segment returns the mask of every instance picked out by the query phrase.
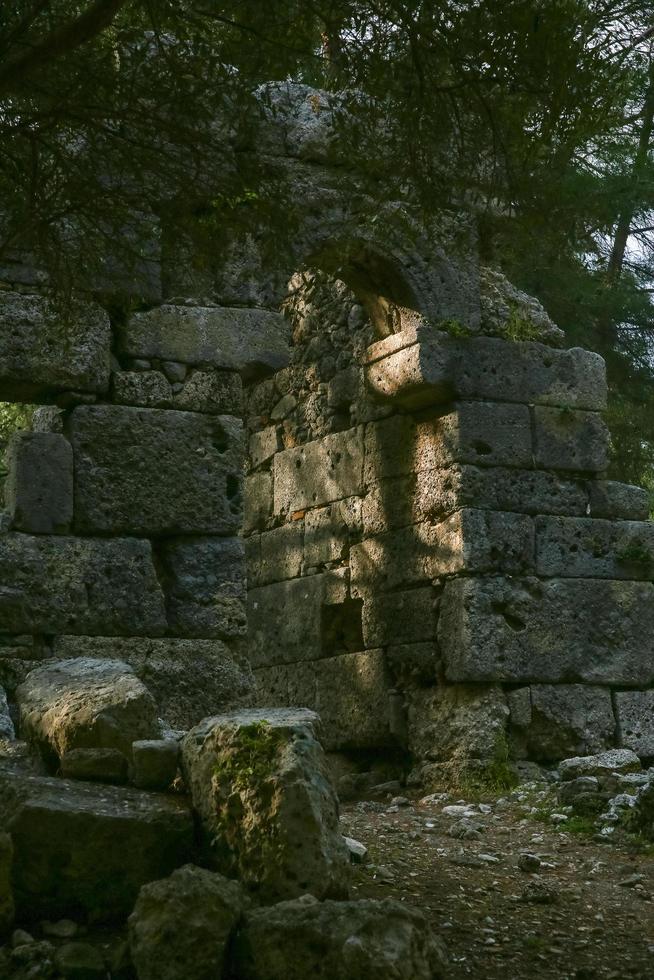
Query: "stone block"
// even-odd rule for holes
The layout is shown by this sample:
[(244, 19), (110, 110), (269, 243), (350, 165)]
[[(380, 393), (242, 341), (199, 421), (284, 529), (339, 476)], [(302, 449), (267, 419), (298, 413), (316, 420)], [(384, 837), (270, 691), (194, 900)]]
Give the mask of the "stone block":
[(169, 739), (136, 740), (132, 745), (133, 777), (134, 783), (138, 788), (164, 791), (170, 787), (177, 775), (179, 754), (179, 744), (177, 740)]
[(441, 600), (438, 634), (448, 680), (455, 682), (562, 683), (580, 682), (603, 685), (642, 685), (654, 683), (654, 664), (650, 655), (650, 637), (654, 630), (654, 587), (653, 583), (605, 580), (557, 579), (548, 580), (488, 578), (450, 580), (446, 585)]
[(365, 484), (369, 486), (383, 479), (429, 470), (445, 468), (454, 463), (469, 463), (479, 466), (505, 466), (529, 468), (533, 465), (530, 415), (527, 406), (507, 404), (470, 402), (457, 404), (455, 411), (437, 418), (418, 422), (407, 416), (395, 416), (366, 426), (365, 454)]
[(246, 589), (245, 555), (242, 541), (238, 538), (196, 537), (165, 539), (161, 546), (159, 556), (165, 570), (164, 587), (168, 620), (171, 632), (184, 636), (227, 638), (246, 635), (245, 607)]
[(533, 523), (530, 516), (475, 509), (463, 509), (438, 524), (422, 523), (368, 538), (351, 548), (350, 556), (352, 596), (365, 597), (378, 590), (389, 590), (434, 579), (463, 571), (475, 573), (497, 571), (513, 574), (524, 574), (533, 571), (534, 539)]
[(614, 694), (618, 726), (619, 742), (621, 746), (632, 750), (641, 758), (651, 759), (654, 755), (654, 691), (619, 691)]
[[(612, 707), (611, 692), (607, 689), (576, 684), (533, 685), (528, 689), (519, 689), (508, 696), (511, 713), (511, 724), (519, 729), (525, 741), (529, 757), (541, 761), (552, 761), (575, 755), (597, 753), (607, 748), (613, 743), (615, 735), (615, 720)], [(528, 702), (521, 711), (516, 711), (516, 698), (526, 690)]]
[(364, 602), (362, 620), (363, 639), (366, 649), (401, 643), (411, 643), (428, 640), (433, 641), (436, 634), (436, 618), (437, 602), (434, 588), (420, 588), (380, 595), (373, 595)]
[(171, 384), (162, 372), (154, 370), (146, 371), (118, 371), (113, 373), (111, 378), (113, 402), (117, 404), (155, 408), (167, 408), (171, 407), (173, 396)]
[[(440, 342), (436, 344), (417, 342), (390, 353), (366, 366), (365, 372), (366, 382), (371, 392), (379, 397), (392, 400), (403, 407), (414, 409), (426, 405), (442, 403), (450, 400), (455, 396), (456, 384), (454, 368), (456, 353), (456, 345), (447, 335), (439, 334)], [(383, 340), (376, 347), (383, 345)]]
[(320, 506), (363, 492), (363, 427), (357, 427), (349, 430), (328, 435), (319, 440), (278, 453), (274, 459), (274, 514), (290, 514), (297, 511)]
[(22, 531), (47, 534), (66, 533), (73, 518), (73, 452), (70, 444), (64, 436), (56, 433), (36, 432), (17, 432), (10, 441), (7, 453), (8, 476), (5, 485), (5, 503), (11, 518), (13, 527)]
[(384, 532), (420, 522), (417, 517), (416, 484), (416, 475), (406, 475), (370, 483), (361, 505), (362, 529), (365, 537), (378, 535)]
[(18, 533), (0, 534), (0, 630), (10, 632), (30, 632), (52, 634), (68, 632), (128, 635), (161, 634), (166, 625), (163, 595), (154, 569), (150, 542), (130, 538), (83, 539), (63, 536), (35, 536)]
[(651, 580), (654, 573), (654, 524), (650, 522), (625, 521), (613, 521), (588, 518), (544, 517), (536, 519), (536, 570), (538, 575), (592, 578)]
[(505, 730), (508, 711), (504, 694), (501, 688), (495, 685), (455, 685), (438, 684), (427, 686), (412, 686), (407, 692), (408, 747), (415, 758), (435, 763), (451, 763), (454, 773), (463, 771), (473, 761), (487, 764), (497, 757), (498, 749), (505, 741)]
[(269, 426), (251, 435), (249, 442), (249, 456), (250, 464), (253, 469), (257, 469), (269, 462), (282, 447), (282, 445), (277, 426)]
[[(317, 717), (309, 711), (268, 709), (240, 711), (205, 719), (182, 739), (182, 768), (192, 801), (210, 845), (217, 870), (238, 878), (245, 886), (257, 891), (263, 900), (293, 897), (309, 892), (320, 897), (343, 896), (347, 888), (348, 855), (338, 825), (338, 801), (330, 779), (324, 753), (314, 734)], [(271, 791), (261, 791), (262, 785)]]
[(73, 748), (66, 751), (61, 758), (61, 773), (64, 778), (123, 785), (127, 780), (128, 770), (128, 761), (126, 755), (118, 749), (112, 748)]
[(242, 424), (230, 416), (207, 416), (194, 413), (112, 406), (90, 406), (75, 409), (70, 418), (70, 435), (75, 457), (75, 528), (86, 533), (95, 531), (133, 534), (234, 533), (240, 528), (242, 505)]
[(266, 471), (246, 476), (244, 484), (244, 510), (243, 531), (247, 534), (255, 530), (265, 529), (266, 523), (272, 512), (273, 497), (272, 480), (272, 475)]
[(547, 469), (581, 472), (599, 472), (605, 470), (608, 465), (609, 431), (603, 419), (598, 413), (565, 409), (537, 407), (534, 410), (534, 457), (536, 466)]
[(638, 772), (643, 768), (639, 758), (632, 750), (625, 748), (611, 749), (591, 756), (568, 758), (559, 763), (558, 770), (562, 781), (565, 782), (585, 777), (597, 778), (602, 788), (614, 774), (625, 774)]
[(173, 728), (188, 729), (197, 723), (199, 719), (235, 704), (251, 693), (252, 681), (250, 670), (245, 658), (239, 658), (220, 640), (129, 637), (77, 636), (62, 635), (53, 640), (53, 653), (57, 658), (85, 657), (119, 659), (129, 664), (148, 689), (156, 701), (159, 715)]
[(290, 323), (278, 313), (260, 309), (180, 306), (165, 304), (148, 311), (133, 314), (122, 331), (121, 341), (124, 352), (131, 357), (171, 360), (193, 365), (206, 365), (240, 371), (247, 377), (255, 377), (278, 370), (289, 362)]
[(63, 409), (51, 405), (36, 408), (32, 416), (31, 428), (33, 432), (55, 432), (63, 435), (64, 430), (65, 414)]
[(27, 776), (4, 770), (0, 772), (0, 812), (3, 827), (11, 833), (14, 845), (13, 878), (17, 913), (20, 917), (58, 919), (62, 916), (90, 918), (96, 921), (121, 920), (131, 911), (141, 886), (168, 874), (191, 857), (194, 840), (193, 820), (187, 804), (179, 797), (152, 794), (125, 787), (113, 787), (57, 778)]
[(204, 413), (240, 416), (243, 410), (243, 393), (241, 376), (235, 371), (223, 371), (193, 370), (186, 379), (182, 389), (174, 395), (174, 405), (177, 409)]
[(645, 489), (618, 482), (597, 480), (588, 482), (589, 508), (589, 515), (598, 518), (621, 519), (639, 521), (648, 520), (650, 511), (649, 495)]
[(109, 383), (111, 334), (108, 314), (97, 304), (72, 302), (70, 309), (64, 312), (43, 296), (4, 291), (0, 296), (0, 401), (38, 401), (59, 391), (71, 389), (82, 392), (105, 392)]
[(299, 577), (302, 571), (303, 561), (304, 520), (299, 520), (260, 534), (260, 563), (258, 575), (254, 580), (256, 584), (264, 585), (272, 582), (276, 582)]
[(306, 567), (314, 567), (344, 560), (346, 556), (351, 542), (359, 538), (362, 527), (362, 500), (358, 497), (349, 497), (325, 507), (308, 511), (305, 518), (304, 559)]

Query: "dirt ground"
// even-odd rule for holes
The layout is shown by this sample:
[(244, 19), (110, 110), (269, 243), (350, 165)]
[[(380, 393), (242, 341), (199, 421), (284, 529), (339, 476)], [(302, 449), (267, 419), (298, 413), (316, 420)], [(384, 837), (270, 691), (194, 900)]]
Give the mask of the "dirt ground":
[[(555, 799), (536, 789), (521, 788), (500, 798), (485, 795), (475, 802), (436, 795), (428, 802), (412, 799), (403, 804), (368, 802), (345, 804), (342, 809), (342, 832), (368, 847), (367, 861), (356, 868), (353, 897), (392, 897), (421, 909), (446, 945), (451, 959), (451, 978), (548, 978), (586, 980), (593, 978), (654, 978), (654, 850), (626, 837), (606, 843), (585, 829), (572, 832), (552, 822), (551, 811), (557, 812)], [(462, 817), (443, 814), (444, 807), (466, 802), (474, 816), (462, 819), (478, 827), (478, 839), (458, 839), (449, 833)]]

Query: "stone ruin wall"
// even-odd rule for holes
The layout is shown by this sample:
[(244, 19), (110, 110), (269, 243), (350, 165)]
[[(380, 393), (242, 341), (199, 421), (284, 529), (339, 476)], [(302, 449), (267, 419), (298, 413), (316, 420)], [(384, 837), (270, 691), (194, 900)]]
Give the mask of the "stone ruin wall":
[(606, 403), (604, 364), (597, 354), (488, 337), (457, 338), (420, 325), (378, 342), (362, 307), (343, 285), (315, 287), (291, 300), (294, 327), (291, 366), (245, 391), (249, 443), (245, 522), (249, 585), (249, 652), (262, 703), (307, 705), (322, 714), (326, 747), (367, 763), (408, 750), (416, 777), (430, 783), (462, 765), (484, 766), (508, 749), (514, 758), (547, 761), (619, 744), (650, 758), (654, 752), (654, 694), (650, 639), (654, 613), (652, 577), (654, 526), (647, 522), (648, 500), (643, 490), (605, 480), (610, 436), (601, 415)]

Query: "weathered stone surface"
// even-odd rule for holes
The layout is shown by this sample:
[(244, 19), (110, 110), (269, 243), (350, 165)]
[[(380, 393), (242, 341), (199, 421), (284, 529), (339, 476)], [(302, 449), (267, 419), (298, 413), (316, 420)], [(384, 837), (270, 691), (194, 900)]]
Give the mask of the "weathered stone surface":
[(243, 529), (245, 534), (265, 528), (266, 523), (272, 512), (273, 495), (272, 484), (272, 475), (266, 471), (246, 476), (244, 484), (244, 506)]
[(209, 416), (193, 413), (115, 406), (90, 406), (75, 409), (70, 418), (70, 435), (75, 455), (75, 526), (78, 531), (147, 534), (206, 533), (229, 534), (239, 529), (241, 515), (242, 467), (242, 427), (239, 421), (229, 416)]
[(587, 683), (641, 685), (654, 682), (654, 666), (649, 655), (649, 639), (654, 631), (654, 586), (650, 583), (571, 579), (540, 581), (535, 579), (479, 578), (447, 582), (442, 598), (438, 634), (449, 681), (566, 683), (580, 681)]
[(350, 543), (360, 536), (362, 528), (362, 502), (360, 497), (351, 497), (336, 502), (325, 508), (319, 508), (309, 511), (305, 517), (304, 558), (306, 567), (315, 567), (343, 560), (347, 553)]
[(121, 784), (127, 782), (128, 766), (127, 757), (119, 750), (112, 748), (76, 748), (65, 751), (61, 759), (61, 771), (63, 776), (68, 779), (78, 779), (88, 781)]
[(182, 764), (194, 805), (210, 840), (218, 869), (237, 876), (243, 883), (266, 898), (293, 897), (310, 892), (320, 897), (343, 895), (347, 887), (347, 852), (338, 828), (338, 802), (328, 774), (324, 753), (313, 732), (318, 719), (312, 712), (269, 709), (244, 711), (206, 719), (187, 734), (182, 742)]
[(367, 384), (372, 393), (380, 397), (392, 400), (403, 407), (413, 408), (450, 401), (455, 394), (456, 381), (453, 369), (456, 347), (446, 335), (442, 335), (441, 344), (434, 345), (418, 342), (393, 352), (367, 365), (365, 375)]
[(98, 920), (121, 918), (130, 912), (141, 885), (170, 873), (176, 866), (190, 859), (193, 845), (193, 823), (189, 808), (180, 798), (151, 794), (132, 789), (43, 777), (21, 775), (3, 769), (0, 773), (0, 811), (3, 827), (11, 833), (14, 846), (13, 877), (17, 915), (48, 918), (53, 917), (87, 915)]
[(14, 727), (7, 701), (7, 696), (4, 688), (0, 686), (0, 738), (11, 740), (15, 738), (15, 734)]
[(249, 657), (253, 667), (269, 666), (305, 660), (314, 660), (331, 653), (322, 649), (321, 610), (325, 600), (325, 591), (328, 584), (324, 575), (314, 575), (309, 577), (281, 582), (249, 590), (248, 601)]
[(275, 706), (309, 707), (320, 715), (323, 734), (321, 740), (326, 750), (356, 749), (371, 748), (389, 744), (391, 737), (389, 703), (389, 692), (392, 686), (383, 650), (369, 650), (359, 653), (345, 654), (311, 663), (283, 665), (255, 670), (257, 685), (257, 703)]
[(594, 517), (640, 521), (648, 519), (650, 510), (649, 499), (647, 491), (639, 487), (613, 481), (605, 481), (597, 480), (588, 483), (589, 501), (589, 514)]
[[(525, 741), (529, 757), (540, 761), (555, 760), (567, 756), (597, 753), (610, 746), (615, 737), (615, 723), (609, 690), (577, 684), (564, 685), (533, 685), (529, 688), (512, 692), (509, 699), (512, 725), (518, 728)], [(524, 714), (514, 711), (515, 698), (523, 690), (527, 690), (528, 706)]]
[(303, 563), (304, 521), (299, 520), (260, 534), (260, 544), (259, 565), (249, 567), (249, 577), (253, 584), (266, 584), (299, 577), (302, 571)]
[(128, 919), (130, 951), (139, 980), (220, 980), (224, 976), (229, 942), (247, 901), (238, 883), (228, 880), (220, 875), (193, 865), (187, 865), (177, 870), (168, 878), (145, 885), (140, 891), (134, 910)]
[(249, 442), (249, 457), (250, 463), (253, 469), (257, 469), (269, 462), (282, 447), (278, 427), (271, 425), (251, 435)]
[(245, 605), (246, 591), (245, 555), (242, 541), (238, 538), (186, 537), (177, 539), (167, 539), (161, 548), (160, 555), (166, 573), (164, 586), (168, 619), (171, 631), (186, 636), (230, 638), (244, 635), (246, 631)]
[(321, 903), (302, 898), (249, 913), (236, 941), (234, 956), (242, 980), (305, 980), (309, 977), (323, 975), (333, 980), (423, 980), (437, 980), (447, 975), (446, 956), (440, 941), (433, 937), (422, 913), (392, 899)]
[(182, 410), (214, 414), (240, 415), (242, 411), (242, 383), (240, 375), (234, 371), (220, 371), (194, 370), (186, 380), (183, 387), (174, 397), (174, 406)]
[(631, 750), (624, 748), (622, 749), (612, 749), (598, 754), (581, 757), (568, 758), (560, 762), (558, 768), (561, 779), (565, 781), (577, 779), (583, 776), (594, 777), (602, 781), (614, 773), (623, 773), (636, 772), (642, 768), (639, 757)]
[(249, 666), (244, 658), (239, 660), (221, 640), (93, 637), (64, 635), (54, 639), (53, 650), (55, 656), (65, 659), (72, 657), (87, 657), (125, 660), (145, 684), (156, 701), (159, 715), (174, 728), (188, 729), (205, 717), (240, 701), (251, 692), (252, 682)]
[(121, 661), (79, 658), (46, 664), (33, 670), (16, 692), (20, 713), (21, 736), (36, 746), (49, 761), (53, 756), (60, 760), (68, 750), (79, 748), (114, 748), (129, 757), (134, 739), (158, 737), (159, 730), (154, 699), (128, 665)]
[(177, 773), (179, 753), (179, 745), (177, 741), (172, 739), (135, 740), (132, 745), (133, 779), (135, 785), (141, 789), (162, 790), (169, 788)]
[(131, 539), (84, 539), (62, 536), (34, 536), (18, 533), (0, 534), (0, 630), (12, 632), (37, 632), (49, 634), (79, 632), (138, 635), (164, 632), (165, 622), (163, 595), (153, 567), (151, 544), (147, 541)]
[(363, 427), (358, 427), (347, 431), (331, 434), (319, 440), (278, 453), (274, 459), (274, 514), (288, 514), (308, 508), (322, 506), (333, 501), (361, 493), (363, 489)]
[(640, 758), (650, 758), (654, 756), (654, 691), (623, 691), (615, 693), (615, 702), (618, 726), (619, 741), (621, 745), (634, 751)]
[(599, 472), (605, 470), (608, 465), (609, 432), (603, 418), (595, 412), (573, 411), (569, 409), (547, 408), (537, 406), (534, 410), (534, 455), (536, 466), (548, 469), (582, 472)]
[(35, 401), (48, 394), (65, 389), (87, 392), (101, 392), (107, 390), (109, 379), (111, 333), (107, 313), (96, 304), (74, 303), (65, 316), (43, 296), (3, 291), (0, 297), (0, 399), (15, 401)]
[(59, 946), (56, 950), (54, 958), (55, 966), (59, 973), (67, 980), (105, 980), (107, 973), (104, 958), (100, 950), (94, 945), (84, 942), (69, 942)]
[(414, 525), (370, 538), (352, 547), (350, 554), (352, 596), (366, 597), (377, 591), (389, 590), (461, 572), (488, 572), (497, 570), (509, 574), (527, 574), (533, 570), (534, 532), (531, 518), (524, 515), (464, 508), (437, 525), (427, 523)]
[(125, 353), (133, 357), (157, 358), (195, 365), (208, 365), (241, 371), (247, 376), (254, 376), (278, 370), (288, 362), (289, 352), (290, 325), (280, 314), (260, 309), (248, 309), (163, 305), (145, 312), (133, 314), (123, 331), (122, 342)]
[(484, 266), (480, 266), (481, 321), (479, 326), (483, 335), (493, 335), (512, 339), (510, 335), (520, 329), (530, 332), (534, 340), (556, 347), (561, 347), (565, 340), (565, 333), (555, 325), (539, 301), (518, 289), (499, 270)]
[(48, 534), (65, 532), (71, 523), (73, 515), (73, 453), (69, 442), (61, 434), (40, 432), (20, 432), (14, 434), (8, 446), (7, 455), (8, 474), (4, 489), (6, 506), (11, 518), (13, 527), (22, 531)]
[(539, 575), (618, 579), (650, 580), (654, 573), (654, 522), (615, 521), (587, 518), (548, 517), (536, 519), (536, 570)]
[(436, 615), (437, 603), (435, 589), (427, 587), (377, 595), (372, 595), (364, 601), (362, 617), (362, 630), (365, 647), (373, 647), (396, 643), (410, 643), (426, 640), (433, 640), (436, 635)]
[(53, 432), (62, 434), (64, 430), (65, 411), (57, 407), (52, 405), (36, 408), (32, 416), (31, 428), (33, 432)]
[(167, 408), (171, 406), (173, 395), (171, 385), (169, 381), (161, 371), (117, 371), (112, 374), (112, 392), (113, 400), (116, 404), (147, 407), (152, 408)]
[(5, 935), (12, 926), (14, 917), (14, 903), (11, 877), (13, 857), (13, 845), (11, 835), (1, 831), (0, 836), (0, 937)]

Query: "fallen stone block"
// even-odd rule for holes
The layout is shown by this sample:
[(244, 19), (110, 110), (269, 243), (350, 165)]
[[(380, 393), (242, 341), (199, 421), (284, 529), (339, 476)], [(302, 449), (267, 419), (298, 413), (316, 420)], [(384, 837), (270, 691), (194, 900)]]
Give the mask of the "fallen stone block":
[[(588, 754), (600, 752), (613, 742), (615, 734), (615, 722), (609, 690), (577, 684), (562, 685), (533, 685), (527, 689), (519, 689), (508, 696), (512, 724), (524, 739), (529, 757), (539, 761), (556, 760), (576, 754)], [(526, 692), (528, 700), (526, 711), (518, 712), (512, 709), (522, 691)]]
[(576, 780), (581, 777), (594, 777), (598, 779), (601, 785), (603, 781), (615, 773), (625, 773), (636, 772), (643, 769), (639, 758), (631, 749), (612, 749), (593, 755), (565, 759), (559, 762), (558, 769), (562, 781)]
[(310, 711), (269, 709), (242, 711), (206, 719), (182, 739), (182, 768), (193, 802), (209, 841), (217, 869), (235, 877), (266, 899), (297, 896), (309, 892), (320, 896), (342, 897), (347, 890), (347, 852), (338, 828), (338, 801), (330, 780), (324, 753), (313, 732), (319, 718)]
[(97, 304), (74, 302), (68, 311), (58, 310), (52, 302), (40, 295), (3, 291), (0, 297), (0, 401), (38, 401), (59, 391), (102, 392), (107, 391), (109, 379), (111, 334), (108, 314)]
[(7, 450), (7, 461), (8, 473), (5, 485), (5, 503), (14, 528), (27, 532), (48, 534), (63, 533), (69, 528), (73, 515), (73, 453), (69, 442), (62, 434), (42, 432), (20, 432), (13, 435)]
[(654, 523), (628, 520), (612, 521), (589, 518), (536, 518), (536, 570), (538, 575), (592, 578), (651, 580), (654, 573)]
[(53, 778), (22, 775), (1, 768), (0, 773), (0, 811), (3, 826), (11, 833), (14, 846), (12, 873), (17, 914), (22, 919), (88, 916), (100, 922), (123, 917), (130, 912), (142, 885), (171, 873), (179, 865), (191, 859), (193, 846), (193, 823), (190, 811), (182, 799), (129, 789)]
[(64, 778), (121, 785), (127, 781), (128, 769), (128, 761), (126, 756), (117, 749), (109, 748), (77, 748), (66, 751), (61, 758), (61, 772)]
[(619, 691), (614, 694), (620, 743), (626, 748), (633, 750), (641, 758), (654, 758), (654, 691)]
[(172, 739), (152, 739), (148, 740), (136, 740), (132, 745), (133, 782), (139, 789), (162, 790), (168, 789), (177, 775), (179, 754), (179, 743)]
[(69, 750), (83, 748), (116, 749), (129, 759), (133, 740), (145, 738), (156, 738), (159, 734), (156, 705), (151, 695), (129, 666), (121, 661), (82, 658), (61, 661), (35, 668), (16, 692), (20, 713), (21, 736), (36, 746), (47, 762), (61, 759)]
[(318, 902), (307, 896), (247, 914), (244, 927), (237, 934), (232, 961), (242, 980), (305, 980), (309, 977), (323, 975), (333, 980), (436, 980), (447, 975), (446, 954), (440, 941), (433, 936), (422, 913), (392, 899), (339, 902)]
[(153, 565), (151, 545), (148, 541), (122, 538), (103, 539), (9, 533), (0, 535), (0, 630), (12, 633), (98, 633), (126, 635), (161, 634), (166, 626), (164, 599)]
[(227, 958), (230, 941), (248, 901), (239, 884), (213, 872), (191, 865), (176, 869), (168, 878), (145, 885), (140, 891), (134, 910), (129, 918), (129, 941), (132, 958), (139, 980), (219, 980), (226, 975)]

